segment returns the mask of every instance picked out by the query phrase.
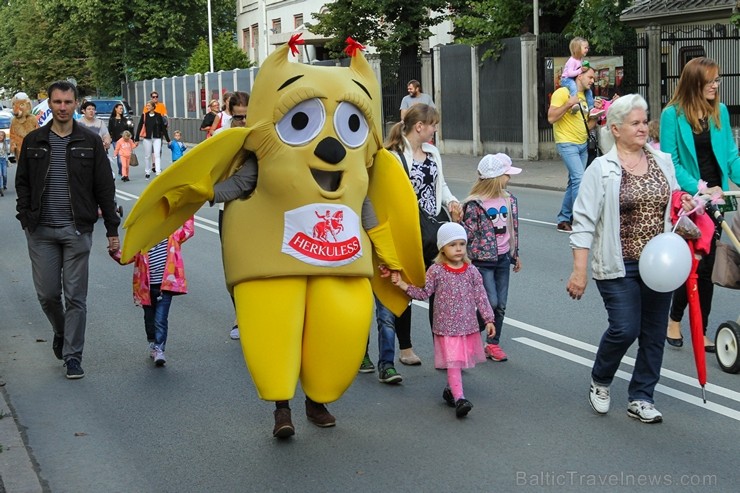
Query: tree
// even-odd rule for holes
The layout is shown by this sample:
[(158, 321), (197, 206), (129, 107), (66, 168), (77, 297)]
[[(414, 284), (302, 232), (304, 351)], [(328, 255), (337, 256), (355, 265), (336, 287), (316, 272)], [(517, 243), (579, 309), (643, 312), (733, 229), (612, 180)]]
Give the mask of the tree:
[(344, 48), (344, 41), (349, 36), (362, 43), (376, 47), (379, 53), (397, 55), (402, 63), (418, 60), (421, 42), (431, 36), (429, 28), (438, 24), (444, 20), (443, 13), (448, 0), (419, 0), (415, 2), (400, 0), (338, 0), (325, 6), (326, 12), (311, 14), (319, 22), (307, 25), (311, 32), (331, 37), (326, 46), (337, 57)]
[[(450, 0), (450, 14), (453, 24), (453, 34), (457, 43), (469, 44), (474, 46), (483, 45), (489, 46), (483, 58), (497, 55), (504, 46), (499, 42), (503, 39), (518, 36), (524, 33), (533, 31), (533, 9), (531, 1), (521, 0), (480, 0), (476, 1), (460, 0)], [(542, 0), (538, 3), (540, 7), (540, 32), (560, 32), (571, 19), (572, 14), (581, 2), (580, 0)]]
[[(587, 39), (592, 47), (602, 52), (609, 52), (626, 37), (635, 31), (618, 21), (620, 13), (631, 4), (632, 0), (540, 0), (540, 34), (561, 33), (567, 37), (581, 36)], [(453, 32), (456, 42), (474, 45), (490, 45), (483, 57), (496, 55), (502, 47), (500, 40), (533, 31), (533, 19), (532, 2), (524, 0), (481, 0), (472, 2), (467, 0), (451, 0), (450, 9), (454, 27)]]
[[(183, 73), (199, 40), (206, 36), (208, 31), (206, 0), (112, 0), (14, 0), (0, 4), (0, 13), (5, 21), (0, 27), (0, 82), (4, 87), (15, 90), (23, 88), (35, 92), (53, 80), (73, 76), (79, 81), (81, 93), (118, 94), (121, 82), (128, 78), (143, 79), (178, 75)], [(211, 0), (213, 32), (217, 35), (223, 32), (233, 33), (235, 29), (236, 0)]]
[[(240, 68), (248, 68), (254, 65), (249, 59), (245, 52), (240, 49), (234, 40), (232, 34), (224, 32), (217, 36), (213, 44), (214, 66), (214, 71), (225, 70), (230, 70)], [(210, 71), (210, 56), (208, 44), (206, 39), (202, 38), (199, 42), (189, 61), (187, 72), (191, 74), (198, 73), (204, 73)]]
[(56, 80), (74, 77), (82, 88), (89, 88), (92, 82), (89, 71), (86, 67), (88, 59), (84, 50), (80, 48), (81, 38), (78, 31), (68, 22), (57, 25), (49, 21), (46, 10), (46, 2), (35, 0), (16, 0), (0, 5), (0, 16), (4, 21), (0, 26), (0, 85), (10, 92), (26, 91), (32, 98), (47, 88), (50, 83)]
[(583, 0), (580, 8), (576, 10), (570, 23), (562, 33), (568, 37), (581, 36), (587, 39), (592, 47), (601, 52), (609, 53), (627, 36), (634, 36), (634, 29), (618, 21), (621, 12), (632, 4), (632, 0)]

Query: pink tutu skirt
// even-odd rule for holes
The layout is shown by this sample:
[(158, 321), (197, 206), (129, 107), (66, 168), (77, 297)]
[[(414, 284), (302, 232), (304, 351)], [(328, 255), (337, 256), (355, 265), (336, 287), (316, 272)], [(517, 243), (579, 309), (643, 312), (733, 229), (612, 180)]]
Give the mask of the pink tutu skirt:
[(472, 368), (477, 364), (486, 360), (479, 332), (475, 332), (464, 336), (443, 336), (434, 334), (435, 368), (441, 369), (450, 368)]

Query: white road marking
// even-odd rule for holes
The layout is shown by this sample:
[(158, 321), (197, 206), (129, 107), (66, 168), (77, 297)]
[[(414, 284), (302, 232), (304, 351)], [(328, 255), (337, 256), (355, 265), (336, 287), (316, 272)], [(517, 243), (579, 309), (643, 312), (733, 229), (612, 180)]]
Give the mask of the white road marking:
[[(205, 218), (195, 215), (195, 226), (202, 228), (213, 233), (218, 234), (218, 222)], [(128, 201), (135, 200), (139, 198), (138, 196), (121, 190), (116, 190), (116, 194), (118, 198)], [(215, 228), (210, 226), (217, 226)]]
[[(207, 224), (209, 224), (213, 226), (218, 226), (218, 222), (198, 216), (195, 216), (197, 220), (198, 220)], [(218, 231), (219, 230), (214, 231), (217, 233)]]
[(218, 234), (218, 229), (200, 223), (198, 220), (202, 220), (203, 219), (196, 216), (196, 220), (195, 225), (196, 226), (211, 232)]
[(120, 190), (116, 190), (116, 195), (117, 197), (127, 201), (134, 200), (138, 198), (138, 196), (128, 193), (129, 192), (124, 192)]
[(556, 226), (557, 224), (558, 223), (543, 221), (533, 219), (523, 218), (520, 217), (519, 220), (521, 222), (527, 222), (535, 224), (552, 226)]
[[(655, 387), (656, 391), (673, 397), (683, 401), (736, 420), (740, 422), (740, 411), (739, 411), (708, 401), (705, 405), (701, 398), (660, 384)], [(516, 337), (512, 340), (557, 356), (590, 368), (594, 364), (591, 360), (525, 337)], [(615, 377), (628, 381), (631, 379), (631, 374), (618, 369)]]
[[(597, 350), (596, 346), (559, 334), (519, 321), (507, 318), (505, 323), (521, 329), (586, 351), (595, 354)], [(670, 379), (692, 387), (697, 389), (701, 388), (696, 377), (686, 375), (670, 370), (663, 368), (661, 371), (661, 377)], [(734, 401), (740, 402), (740, 392), (709, 383), (704, 387), (706, 391)], [(630, 366), (634, 366), (635, 362), (634, 358), (625, 356), (621, 362)]]

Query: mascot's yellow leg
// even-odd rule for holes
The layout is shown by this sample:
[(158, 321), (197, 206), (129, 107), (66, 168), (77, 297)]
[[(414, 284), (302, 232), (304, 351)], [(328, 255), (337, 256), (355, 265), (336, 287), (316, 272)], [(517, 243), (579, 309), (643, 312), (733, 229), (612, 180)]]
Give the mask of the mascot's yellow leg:
[(316, 402), (327, 403), (337, 400), (351, 384), (357, 374), (359, 366), (364, 355), (372, 317), (373, 299), (371, 287), (368, 279), (359, 277), (333, 277), (315, 276), (309, 278), (308, 282), (305, 325), (304, 329), (301, 372), (301, 381), (304, 393)]
[(306, 291), (306, 277), (282, 277), (244, 282), (234, 287), (234, 293), (237, 318), (240, 330), (240, 339), (246, 363), (260, 398), (267, 401), (289, 400), (294, 396), (301, 364), (301, 351), (304, 322)]

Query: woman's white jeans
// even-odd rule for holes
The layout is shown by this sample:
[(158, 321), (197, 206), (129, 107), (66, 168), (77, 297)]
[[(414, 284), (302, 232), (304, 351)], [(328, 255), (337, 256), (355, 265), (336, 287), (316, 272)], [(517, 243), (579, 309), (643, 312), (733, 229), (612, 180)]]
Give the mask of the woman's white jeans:
[(154, 169), (156, 174), (161, 173), (161, 151), (162, 139), (160, 138), (154, 139), (150, 138), (142, 139), (144, 148), (145, 164), (145, 174), (148, 175), (152, 169), (151, 164), (152, 153), (154, 156)]

